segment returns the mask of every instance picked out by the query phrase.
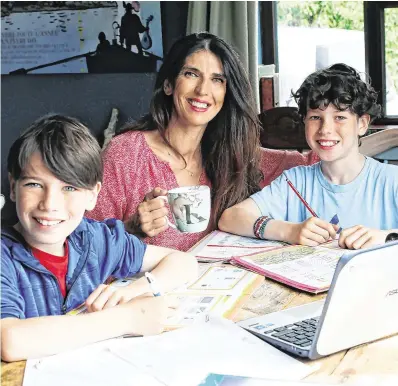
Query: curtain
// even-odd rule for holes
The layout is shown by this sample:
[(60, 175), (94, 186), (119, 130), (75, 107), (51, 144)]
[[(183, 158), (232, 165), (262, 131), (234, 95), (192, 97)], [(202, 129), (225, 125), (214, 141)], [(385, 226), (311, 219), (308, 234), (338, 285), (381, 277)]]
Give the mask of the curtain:
[(238, 53), (243, 64), (248, 74), (256, 102), (257, 111), (259, 112), (259, 90), (258, 67), (258, 1), (190, 1), (189, 4), (187, 28), (187, 34), (206, 31), (218, 36), (222, 38), (233, 46)]

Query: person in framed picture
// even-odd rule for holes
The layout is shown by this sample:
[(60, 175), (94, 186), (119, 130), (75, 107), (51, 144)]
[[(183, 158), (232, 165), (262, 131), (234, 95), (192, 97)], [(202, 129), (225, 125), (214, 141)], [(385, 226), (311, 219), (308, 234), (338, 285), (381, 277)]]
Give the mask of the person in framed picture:
[[(127, 50), (131, 51), (133, 45), (137, 46), (138, 54), (143, 55), (143, 50), (139, 34), (144, 32), (149, 29), (142, 24), (140, 18), (137, 13), (139, 12), (140, 8), (140, 4), (137, 0), (131, 3), (127, 3), (123, 1), (123, 6), (125, 9), (125, 13), (121, 20), (120, 33), (120, 43), (122, 46), (125, 44)], [(135, 13), (133, 13), (133, 9)]]

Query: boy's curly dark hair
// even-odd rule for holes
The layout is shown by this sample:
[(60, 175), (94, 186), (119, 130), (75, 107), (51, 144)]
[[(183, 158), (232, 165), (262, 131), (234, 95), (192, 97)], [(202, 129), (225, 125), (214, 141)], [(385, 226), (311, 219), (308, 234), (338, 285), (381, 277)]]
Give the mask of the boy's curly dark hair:
[(354, 68), (342, 63), (332, 65), (328, 68), (317, 71), (308, 76), (297, 91), (291, 94), (298, 105), (300, 117), (303, 121), (307, 113), (308, 109), (326, 108), (331, 103), (340, 111), (348, 110), (360, 117), (365, 114), (369, 114), (371, 122), (380, 115), (381, 107), (377, 102), (377, 93), (369, 83), (362, 80), (359, 74)]

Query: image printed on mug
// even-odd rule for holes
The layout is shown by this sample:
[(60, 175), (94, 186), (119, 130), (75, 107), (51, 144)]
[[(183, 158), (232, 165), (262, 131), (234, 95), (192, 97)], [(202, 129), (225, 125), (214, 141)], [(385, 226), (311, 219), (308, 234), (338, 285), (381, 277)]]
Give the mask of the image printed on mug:
[[(198, 232), (203, 231), (207, 228), (210, 216), (210, 192), (208, 187), (199, 186), (195, 187), (175, 189), (169, 193), (169, 203), (177, 228), (182, 232)], [(175, 192), (177, 190), (180, 192)]]

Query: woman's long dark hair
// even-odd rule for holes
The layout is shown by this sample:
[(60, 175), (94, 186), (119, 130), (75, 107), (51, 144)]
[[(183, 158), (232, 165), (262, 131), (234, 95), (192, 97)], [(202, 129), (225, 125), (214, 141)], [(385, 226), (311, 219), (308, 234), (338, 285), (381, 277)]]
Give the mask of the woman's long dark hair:
[(208, 33), (198, 33), (189, 35), (176, 41), (165, 58), (157, 77), (149, 113), (136, 122), (125, 126), (121, 131), (135, 130), (144, 131), (158, 130), (165, 143), (175, 150), (166, 138), (165, 132), (170, 121), (173, 108), (173, 98), (164, 93), (164, 83), (167, 79), (173, 87), (187, 57), (198, 51), (205, 50), (212, 52), (220, 59), (227, 81), (226, 93), (223, 106), (219, 113), (208, 124), (201, 142), (201, 148), (204, 168), (212, 186), (212, 229), (216, 228), (219, 218), (224, 210), (242, 201), (258, 190), (261, 177), (261, 173), (258, 168), (259, 154), (259, 134), (260, 128), (255, 109), (255, 104), (247, 74), (235, 51), (223, 39)]

